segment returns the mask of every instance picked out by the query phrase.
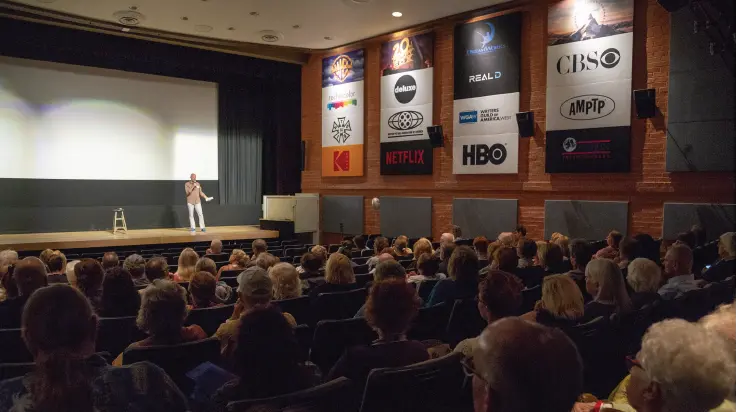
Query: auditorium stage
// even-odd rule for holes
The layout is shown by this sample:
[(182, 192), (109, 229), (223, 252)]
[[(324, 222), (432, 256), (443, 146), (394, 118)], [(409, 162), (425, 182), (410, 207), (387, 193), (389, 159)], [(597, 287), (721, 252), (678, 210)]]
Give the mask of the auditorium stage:
[(205, 233), (198, 231), (192, 234), (188, 228), (170, 228), (129, 230), (127, 234), (118, 233), (113, 235), (111, 231), (97, 231), (46, 233), (18, 234), (0, 235), (0, 250), (9, 248), (17, 251), (51, 249), (64, 249), (102, 247), (188, 243), (210, 241), (214, 239), (229, 240), (266, 238), (276, 238), (280, 235), (278, 231), (262, 230), (257, 226), (221, 226), (217, 227), (208, 227)]

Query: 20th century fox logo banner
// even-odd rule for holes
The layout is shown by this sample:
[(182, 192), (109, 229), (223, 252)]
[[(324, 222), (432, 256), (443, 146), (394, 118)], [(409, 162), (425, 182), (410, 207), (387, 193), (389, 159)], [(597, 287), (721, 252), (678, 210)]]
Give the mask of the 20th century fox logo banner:
[(364, 50), (360, 49), (324, 58), (322, 64), (322, 176), (363, 176), (364, 166)]
[(519, 112), (521, 19), (521, 13), (513, 13), (456, 26), (454, 40), (454, 103), (453, 174), (497, 174), (518, 172), (518, 133), (515, 115)]

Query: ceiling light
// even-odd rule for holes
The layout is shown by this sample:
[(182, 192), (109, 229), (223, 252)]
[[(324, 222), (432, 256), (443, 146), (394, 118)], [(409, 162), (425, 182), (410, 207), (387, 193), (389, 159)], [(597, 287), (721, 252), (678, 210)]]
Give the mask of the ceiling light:
[(188, 19), (188, 17), (184, 16), (180, 18), (182, 19), (180, 20), (187, 21)]
[(393, 12), (392, 11), (392, 16), (397, 18), (402, 17), (403, 14), (401, 12), (397, 11)]
[(293, 25), (292, 28), (294, 29), (298, 29), (302, 26), (298, 25)]
[(251, 12), (250, 11), (249, 15), (254, 16), (259, 16), (259, 13), (255, 11)]
[(258, 33), (260, 36), (261, 40), (265, 42), (272, 43), (277, 42), (283, 38), (283, 35), (279, 32), (272, 30), (263, 30)]
[(212, 31), (213, 29), (213, 27), (208, 25), (197, 25), (195, 26), (194, 27), (194, 31), (202, 33), (206, 33)]
[(327, 40), (333, 40), (333, 37), (331, 36), (325, 36), (324, 39)]
[(145, 21), (145, 16), (140, 13), (135, 11), (126, 10), (122, 10), (114, 13), (113, 15), (117, 22), (125, 26), (136, 26), (140, 24), (144, 19)]
[(232, 31), (236, 29), (233, 27), (228, 27), (227, 30)]

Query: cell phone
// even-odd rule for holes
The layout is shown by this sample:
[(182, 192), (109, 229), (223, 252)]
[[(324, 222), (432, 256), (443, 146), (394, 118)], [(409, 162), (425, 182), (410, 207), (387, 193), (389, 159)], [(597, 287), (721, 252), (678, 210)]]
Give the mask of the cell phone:
[(710, 269), (711, 265), (706, 265), (705, 268), (706, 270)]

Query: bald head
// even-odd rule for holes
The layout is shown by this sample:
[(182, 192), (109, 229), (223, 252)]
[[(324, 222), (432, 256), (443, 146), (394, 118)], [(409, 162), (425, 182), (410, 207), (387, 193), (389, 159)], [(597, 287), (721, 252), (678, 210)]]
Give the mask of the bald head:
[(673, 278), (671, 277), (691, 274), (693, 258), (692, 250), (686, 244), (675, 244), (667, 251), (664, 261), (664, 272), (667, 278)]
[[(486, 405), (488, 411), (521, 410), (559, 412), (569, 412), (582, 389), (582, 361), (574, 344), (562, 331), (512, 317), (502, 319), (487, 327), (481, 334), (478, 345), (473, 352), (473, 362), (476, 369), (486, 382), (486, 389), (474, 390), (474, 402), (478, 405)], [(476, 389), (480, 384), (476, 378), (474, 385)]]
[(209, 250), (209, 253), (215, 254), (219, 254), (223, 252), (222, 251), (223, 246), (222, 241), (218, 239), (215, 239), (211, 241), (211, 242)]
[(30, 296), (35, 290), (47, 285), (47, 273), (45, 265), (39, 258), (33, 257), (27, 257), (16, 263), (13, 275), (20, 296)]
[(389, 253), (383, 253), (378, 256), (378, 261), (379, 263), (387, 261), (395, 260), (393, 256)]
[(443, 233), (440, 238), (440, 243), (450, 243), (455, 241), (455, 236), (451, 233)]

